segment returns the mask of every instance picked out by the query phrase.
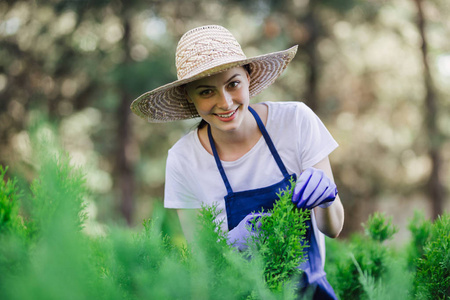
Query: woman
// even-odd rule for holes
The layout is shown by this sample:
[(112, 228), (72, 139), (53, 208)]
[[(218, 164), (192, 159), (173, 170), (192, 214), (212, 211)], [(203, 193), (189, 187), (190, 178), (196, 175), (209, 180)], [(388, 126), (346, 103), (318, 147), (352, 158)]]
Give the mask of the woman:
[(323, 269), (324, 255), (324, 234), (333, 238), (338, 236), (343, 226), (343, 208), (334, 183), (328, 155), (336, 148), (337, 144), (317, 116), (304, 104), (297, 102), (268, 102), (250, 105), (250, 98), (274, 82), (296, 54), (297, 47), (251, 58), (245, 56), (239, 44), (228, 30), (220, 26), (212, 25), (193, 29), (184, 34), (177, 47), (176, 60), (178, 80), (142, 95), (133, 102), (131, 108), (137, 115), (151, 122), (164, 122), (199, 117), (203, 118), (199, 127), (180, 139), (168, 152), (164, 207), (177, 209), (181, 225), (187, 239), (191, 239), (193, 231), (192, 217), (202, 205), (217, 205), (221, 212), (218, 217), (231, 238), (242, 239), (241, 232), (252, 212), (272, 208), (280, 189), (286, 189), (292, 176), (297, 180), (292, 201), (299, 207), (312, 210), (309, 234), (308, 262), (301, 267), (305, 270), (304, 286), (313, 287), (316, 299), (336, 299), (334, 292), (326, 280)]

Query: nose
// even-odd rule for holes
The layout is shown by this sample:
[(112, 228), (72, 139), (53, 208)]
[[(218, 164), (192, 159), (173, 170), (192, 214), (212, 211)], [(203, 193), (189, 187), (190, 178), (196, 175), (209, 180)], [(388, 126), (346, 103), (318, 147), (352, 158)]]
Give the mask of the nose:
[(218, 97), (217, 107), (218, 107), (221, 109), (226, 110), (232, 108), (233, 102), (231, 94), (226, 91), (225, 90), (222, 94), (221, 92), (219, 99)]

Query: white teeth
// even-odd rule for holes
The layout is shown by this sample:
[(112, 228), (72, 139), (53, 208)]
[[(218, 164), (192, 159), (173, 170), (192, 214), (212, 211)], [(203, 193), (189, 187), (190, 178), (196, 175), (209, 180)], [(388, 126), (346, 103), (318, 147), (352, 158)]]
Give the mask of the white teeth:
[(234, 110), (233, 112), (232, 112), (228, 114), (216, 114), (219, 116), (223, 118), (228, 118), (232, 116), (235, 112)]

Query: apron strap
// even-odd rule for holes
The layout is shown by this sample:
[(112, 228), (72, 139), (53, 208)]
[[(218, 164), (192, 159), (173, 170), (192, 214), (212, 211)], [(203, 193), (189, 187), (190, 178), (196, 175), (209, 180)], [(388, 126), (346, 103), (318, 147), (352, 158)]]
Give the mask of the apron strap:
[(213, 138), (211, 132), (211, 127), (208, 123), (207, 132), (208, 132), (208, 136), (211, 148), (212, 149), (215, 161), (220, 173), (227, 190), (228, 194), (233, 193), (233, 191), (226, 175), (223, 167), (217, 152)]
[(289, 175), (285, 166), (274, 145), (262, 121), (259, 116), (254, 109), (249, 106), (248, 108), (249, 110), (253, 115), (264, 138), (277, 164), (284, 177), (288, 177)]
[[(254, 117), (261, 132), (268, 146), (271, 153), (284, 177), (289, 177), (289, 174), (270, 137), (262, 121), (259, 116), (254, 109), (249, 106), (248, 108)], [(212, 135), (211, 131), (211, 127), (208, 123), (207, 131), (210, 144), (214, 157), (215, 161), (220, 173), (226, 187), (228, 194), (233, 193), (231, 186), (225, 172), (216, 149), (214, 141)]]

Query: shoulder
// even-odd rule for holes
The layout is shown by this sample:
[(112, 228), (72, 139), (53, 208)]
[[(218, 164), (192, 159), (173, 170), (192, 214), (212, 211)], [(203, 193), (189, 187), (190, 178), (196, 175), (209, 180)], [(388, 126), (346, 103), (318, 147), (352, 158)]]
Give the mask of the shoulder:
[(197, 158), (198, 153), (196, 143), (197, 137), (197, 129), (188, 133), (181, 138), (169, 149), (167, 158), (166, 163), (166, 167), (165, 171), (166, 175), (166, 184), (170, 183), (172, 186), (174, 182), (178, 182), (178, 184), (184, 185), (186, 182), (186, 178), (189, 178), (191, 174), (192, 168), (190, 168), (190, 163)]
[(289, 102), (263, 102), (267, 105), (269, 112), (269, 119), (279, 122), (279, 121), (283, 120), (287, 122), (297, 121), (301, 122), (304, 118), (310, 118), (315, 115), (313, 111), (303, 102), (297, 102), (291, 101)]
[(263, 102), (269, 109), (278, 112), (283, 112), (281, 113), (288, 112), (294, 112), (308, 110), (309, 108), (305, 103), (301, 102), (293, 101), (273, 102), (267, 101), (269, 102)]
[(168, 154), (168, 159), (175, 160), (177, 158), (190, 157), (195, 150), (197, 146), (198, 142), (197, 133), (197, 129), (192, 131), (191, 131), (182, 137), (169, 149)]

